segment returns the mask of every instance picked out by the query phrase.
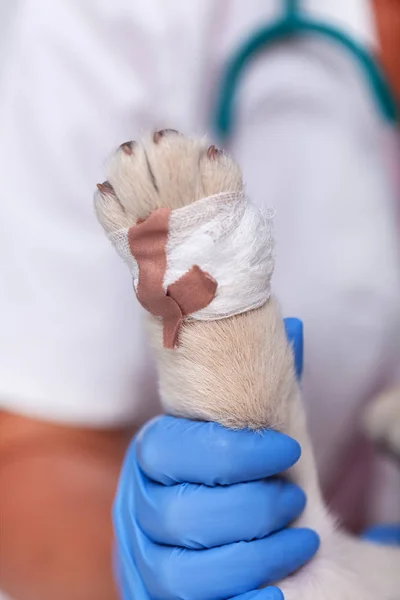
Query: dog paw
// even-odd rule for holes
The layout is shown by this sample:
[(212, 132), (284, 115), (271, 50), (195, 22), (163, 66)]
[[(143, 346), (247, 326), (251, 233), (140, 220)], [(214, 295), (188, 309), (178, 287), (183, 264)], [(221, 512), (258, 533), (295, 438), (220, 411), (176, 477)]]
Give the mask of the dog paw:
[(108, 165), (106, 182), (98, 185), (98, 190), (95, 196), (95, 205), (97, 216), (107, 233), (136, 224), (138, 219), (145, 220), (153, 210), (165, 207), (172, 209), (179, 208), (202, 198), (222, 192), (234, 192), (242, 190), (241, 170), (226, 153), (207, 143), (204, 139), (190, 139), (171, 129), (165, 129), (136, 142), (131, 141), (121, 144)]
[[(338, 561), (332, 560), (328, 557), (317, 557), (314, 561), (295, 574), (284, 581), (279, 586), (283, 593), (285, 600), (374, 600), (375, 596), (370, 590), (367, 584), (350, 569), (345, 563), (345, 557)], [(346, 558), (351, 562), (351, 557)]]
[(364, 425), (366, 433), (372, 440), (386, 451), (394, 455), (400, 460), (400, 387), (386, 391), (382, 394), (369, 405), (364, 415)]

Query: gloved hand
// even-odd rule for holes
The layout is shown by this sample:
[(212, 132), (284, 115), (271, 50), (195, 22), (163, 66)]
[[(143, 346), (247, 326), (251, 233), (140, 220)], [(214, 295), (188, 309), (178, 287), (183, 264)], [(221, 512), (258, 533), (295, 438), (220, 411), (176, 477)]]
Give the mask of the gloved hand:
[(372, 526), (364, 532), (363, 537), (366, 540), (383, 545), (387, 545), (400, 546), (400, 523), (394, 524), (388, 524), (376, 525)]
[[(319, 544), (319, 538), (312, 530), (284, 528), (304, 510), (305, 495), (297, 486), (274, 477), (294, 464), (300, 456), (300, 446), (288, 436), (268, 430), (261, 435), (246, 431), (231, 431), (213, 423), (196, 422), (165, 416), (152, 421), (143, 429), (132, 443), (125, 459), (113, 512), (116, 537), (116, 572), (123, 600), (175, 599), (208, 600), (232, 598), (268, 600), (283, 599), (282, 593), (275, 586), (257, 590), (260, 585), (285, 577), (308, 561), (315, 553)], [(295, 346), (301, 347), (301, 323), (290, 320), (288, 333), (294, 344), (298, 372), (301, 372), (301, 353)]]

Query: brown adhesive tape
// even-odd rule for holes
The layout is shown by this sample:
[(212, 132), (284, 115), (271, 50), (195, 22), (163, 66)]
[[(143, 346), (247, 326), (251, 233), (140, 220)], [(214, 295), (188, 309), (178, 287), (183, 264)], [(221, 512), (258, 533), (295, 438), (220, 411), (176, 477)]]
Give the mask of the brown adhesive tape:
[(166, 248), (168, 239), (169, 218), (171, 210), (167, 208), (161, 208), (152, 212), (149, 217), (129, 229), (128, 236), (129, 248), (138, 265), (139, 271), (138, 285), (136, 292), (137, 297), (142, 306), (153, 315), (162, 319), (163, 325), (163, 346), (170, 349), (176, 348), (178, 335), (183, 318), (209, 305), (216, 293), (217, 283), (210, 275), (201, 270), (198, 266), (194, 266), (177, 281), (170, 285), (166, 294), (163, 288), (163, 282), (167, 266)]

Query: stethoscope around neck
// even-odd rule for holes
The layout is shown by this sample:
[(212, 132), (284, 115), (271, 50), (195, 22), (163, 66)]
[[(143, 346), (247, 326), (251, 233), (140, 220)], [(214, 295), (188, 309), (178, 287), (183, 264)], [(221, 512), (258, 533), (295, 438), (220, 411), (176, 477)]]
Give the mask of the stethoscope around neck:
[(390, 124), (396, 123), (399, 116), (398, 108), (387, 80), (380, 67), (368, 51), (348, 35), (337, 28), (310, 18), (301, 11), (299, 0), (284, 0), (284, 10), (282, 16), (275, 22), (257, 30), (248, 37), (233, 55), (227, 65), (223, 74), (214, 117), (214, 129), (221, 142), (227, 141), (233, 131), (235, 118), (235, 107), (236, 93), (242, 75), (249, 63), (253, 59), (264, 50), (277, 42), (294, 35), (305, 34), (314, 34), (319, 35), (343, 48), (359, 65), (365, 76), (378, 110), (384, 120)]

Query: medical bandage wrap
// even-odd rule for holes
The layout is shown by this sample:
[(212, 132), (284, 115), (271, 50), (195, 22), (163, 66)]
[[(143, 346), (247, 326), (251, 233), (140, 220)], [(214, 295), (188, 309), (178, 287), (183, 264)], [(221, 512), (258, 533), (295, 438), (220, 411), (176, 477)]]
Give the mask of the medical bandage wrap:
[[(168, 309), (159, 309), (159, 304), (148, 301), (156, 288), (155, 279), (159, 280), (159, 301), (166, 305), (169, 295), (180, 305), (181, 319), (210, 321), (230, 317), (262, 306), (270, 297), (270, 282), (274, 266), (272, 224), (273, 210), (261, 211), (250, 202), (243, 193), (222, 193), (199, 200), (182, 208), (172, 210), (165, 208), (154, 210), (146, 221), (139, 221), (134, 227), (118, 230), (109, 234), (109, 238), (130, 269), (136, 293), (142, 305), (153, 314), (161, 317), (170, 316), (171, 301)], [(176, 326), (173, 341), (164, 339), (164, 346), (175, 347), (180, 322)]]

